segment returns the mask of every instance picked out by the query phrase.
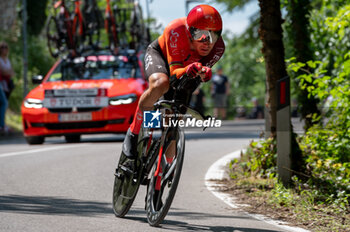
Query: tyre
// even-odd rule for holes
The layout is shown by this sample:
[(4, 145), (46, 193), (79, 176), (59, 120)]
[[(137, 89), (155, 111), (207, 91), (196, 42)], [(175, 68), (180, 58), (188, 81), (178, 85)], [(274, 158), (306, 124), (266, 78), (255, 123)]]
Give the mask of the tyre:
[[(175, 195), (180, 178), (183, 162), (185, 145), (184, 134), (182, 130), (178, 129), (175, 131), (176, 135), (176, 154), (172, 162), (166, 166), (162, 165), (162, 179), (159, 180), (160, 176), (155, 176), (156, 171), (158, 162), (156, 162), (151, 173), (151, 178), (148, 186), (146, 204), (147, 217), (148, 223), (152, 226), (158, 226), (163, 220), (167, 214)], [(171, 143), (170, 139), (164, 143), (163, 148), (163, 154), (165, 153)], [(156, 191), (156, 186), (160, 182), (160, 189)], [(167, 163), (162, 161), (161, 164)], [(162, 154), (163, 160), (164, 156)]]
[(108, 44), (109, 48), (113, 53), (118, 44), (118, 38), (117, 31), (115, 23), (111, 18), (107, 19), (105, 26), (107, 31), (108, 39)]
[(87, 35), (88, 39), (89, 40), (85, 41), (85, 45), (89, 46), (94, 49), (96, 49), (99, 47), (100, 37), (101, 20), (102, 16), (100, 11), (96, 10), (92, 4), (91, 6), (87, 7), (84, 10), (84, 17), (86, 28), (85, 34)]
[(66, 142), (69, 143), (79, 143), (81, 140), (81, 135), (66, 135), (65, 138)]
[[(136, 174), (132, 174), (128, 172), (123, 169), (123, 165), (126, 160), (126, 156), (122, 153), (115, 173), (115, 177), (113, 189), (113, 197), (112, 201), (114, 214), (118, 217), (124, 217), (128, 212), (133, 203), (139, 188), (141, 180), (141, 172), (137, 172)], [(140, 167), (141, 163), (137, 160), (137, 167)]]
[(28, 136), (26, 137), (25, 138), (27, 143), (31, 145), (36, 145), (43, 144), (45, 139), (45, 137), (41, 136)]
[(51, 55), (52, 56), (56, 59), (59, 55), (63, 45), (62, 42), (59, 32), (58, 26), (56, 18), (51, 15), (48, 20), (48, 22), (46, 28), (46, 32), (48, 48)]

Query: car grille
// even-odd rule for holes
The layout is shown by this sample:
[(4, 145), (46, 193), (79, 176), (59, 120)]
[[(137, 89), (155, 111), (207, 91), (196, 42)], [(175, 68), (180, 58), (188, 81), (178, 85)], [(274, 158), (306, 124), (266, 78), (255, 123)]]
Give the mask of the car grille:
[[(73, 111), (73, 108), (48, 108), (49, 112), (54, 113), (68, 113)], [(78, 110), (75, 112), (87, 112), (98, 111), (102, 109), (103, 108), (97, 107), (91, 107), (87, 108), (79, 108), (75, 109)]]
[(119, 119), (101, 121), (81, 122), (57, 123), (31, 123), (31, 126), (36, 127), (44, 127), (48, 129), (49, 130), (60, 130), (79, 129), (98, 128), (104, 127), (108, 124), (120, 124), (124, 123), (125, 119), (126, 118), (123, 118)]

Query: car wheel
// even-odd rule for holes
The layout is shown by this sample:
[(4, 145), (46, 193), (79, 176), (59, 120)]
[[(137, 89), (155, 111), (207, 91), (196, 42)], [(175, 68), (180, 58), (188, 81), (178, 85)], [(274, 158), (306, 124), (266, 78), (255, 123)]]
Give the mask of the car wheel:
[(29, 137), (25, 137), (27, 143), (31, 145), (35, 145), (42, 144), (44, 143), (45, 137), (41, 136), (27, 136)]
[(81, 138), (81, 136), (79, 135), (66, 135), (65, 138), (66, 142), (69, 143), (79, 143)]

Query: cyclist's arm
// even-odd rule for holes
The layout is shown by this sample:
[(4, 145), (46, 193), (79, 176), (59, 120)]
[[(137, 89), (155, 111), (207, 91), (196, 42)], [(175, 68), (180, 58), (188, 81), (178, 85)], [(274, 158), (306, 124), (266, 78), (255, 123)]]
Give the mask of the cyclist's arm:
[(183, 64), (177, 64), (172, 66), (170, 63), (170, 74), (171, 76), (175, 74), (178, 79), (183, 76), (186, 72), (187, 69), (190, 64), (184, 67)]
[[(202, 58), (199, 62), (204, 66), (210, 67), (210, 68), (220, 60), (225, 50), (225, 45), (223, 40), (221, 36), (214, 46), (212, 50), (208, 56)], [(169, 55), (171, 51), (168, 50), (168, 61), (170, 61), (169, 65), (170, 67), (170, 75), (174, 75), (178, 78), (182, 76), (186, 73), (186, 71), (191, 64), (190, 64), (186, 66), (185, 67), (182, 61), (175, 61), (183, 59), (182, 57), (171, 56)]]
[[(210, 52), (208, 56), (204, 57), (199, 61), (202, 65), (210, 68), (220, 60), (225, 50), (225, 45), (223, 40), (221, 36), (218, 41), (215, 44), (211, 52)], [(180, 61), (173, 61), (169, 63), (170, 67), (170, 71), (171, 75), (176, 75), (177, 79), (185, 74), (187, 69), (191, 64), (188, 65), (184, 67), (183, 63)], [(175, 57), (172, 57), (168, 55), (168, 60), (171, 60)]]
[(190, 45), (187, 33), (186, 32), (185, 21), (185, 17), (183, 18), (177, 19), (171, 22), (165, 29), (163, 34), (160, 38), (160, 44), (164, 44), (166, 56), (169, 65), (170, 71), (170, 76), (175, 75), (179, 78), (185, 74), (187, 66), (184, 65), (184, 60), (188, 57), (185, 57), (189, 54), (188, 51), (190, 51)]

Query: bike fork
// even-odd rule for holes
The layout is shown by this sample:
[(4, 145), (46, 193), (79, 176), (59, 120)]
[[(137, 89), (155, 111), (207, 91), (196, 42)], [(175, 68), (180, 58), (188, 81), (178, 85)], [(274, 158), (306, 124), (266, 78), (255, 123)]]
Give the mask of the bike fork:
[(161, 165), (163, 150), (163, 146), (162, 146), (159, 151), (158, 158), (157, 170), (156, 171), (154, 175), (157, 179), (156, 178), (155, 190), (160, 190), (161, 186), (161, 180), (162, 170)]

